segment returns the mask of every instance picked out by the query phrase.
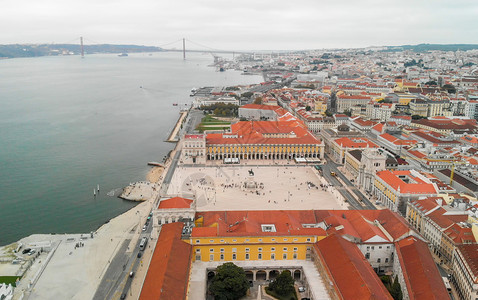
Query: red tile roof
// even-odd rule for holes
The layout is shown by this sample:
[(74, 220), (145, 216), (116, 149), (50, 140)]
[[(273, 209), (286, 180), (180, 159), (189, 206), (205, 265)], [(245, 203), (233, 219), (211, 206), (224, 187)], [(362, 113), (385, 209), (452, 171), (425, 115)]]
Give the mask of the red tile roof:
[(366, 138), (355, 138), (344, 137), (336, 139), (333, 141), (342, 147), (349, 148), (378, 148), (380, 147)]
[[(400, 187), (400, 193), (421, 194), (436, 194), (437, 192), (433, 184), (425, 182), (420, 177), (415, 177), (410, 171), (406, 170), (396, 170), (392, 171), (388, 170), (384, 170), (376, 173), (376, 176), (383, 180), (386, 183), (391, 186), (394, 190), (398, 190)], [(412, 183), (408, 183), (402, 180), (399, 176), (406, 176), (409, 180), (415, 181)]]
[(192, 246), (181, 240), (181, 236), (183, 227), (183, 223), (178, 222), (163, 225), (151, 261), (141, 292), (139, 300), (161, 299), (168, 300), (185, 299), (188, 285)]
[[(469, 244), (465, 245), (458, 245), (456, 249), (460, 251), (468, 265), (471, 271), (473, 276), (476, 278), (478, 277), (478, 244)], [(475, 281), (475, 283), (478, 283), (478, 281)]]
[(448, 236), (455, 244), (455, 245), (472, 243), (476, 243), (472, 230), (470, 227), (463, 227), (456, 223), (455, 223), (443, 232), (445, 233), (444, 234)]
[[(231, 134), (226, 134), (216, 133), (207, 135), (206, 139), (207, 145), (236, 144), (240, 145), (253, 144), (308, 144), (320, 145), (321, 141), (316, 138), (309, 132), (304, 124), (296, 119), (289, 121), (244, 121), (231, 125)], [(274, 134), (291, 134), (295, 134), (295, 137), (287, 137), (283, 138), (277, 137), (266, 137), (263, 135)]]
[(402, 270), (409, 296), (411, 300), (415, 299), (419, 300), (424, 299), (432, 299), (437, 300), (439, 299), (448, 300), (449, 298), (447, 291), (444, 285), (443, 281), (426, 243), (413, 237), (408, 237), (396, 243), (396, 248), (397, 254)]
[(180, 197), (169, 198), (171, 199), (162, 200), (159, 204), (158, 209), (165, 209), (184, 208), (190, 208), (191, 204), (193, 200)]
[(248, 109), (252, 109), (269, 110), (275, 110), (279, 108), (280, 108), (280, 106), (270, 105), (252, 104), (247, 104), (240, 107), (241, 108)]
[[(192, 229), (192, 237), (230, 236), (276, 236), (285, 235), (289, 236), (300, 235), (308, 235), (325, 236), (326, 232), (321, 228), (303, 228), (302, 223), (316, 223), (314, 212), (305, 210), (299, 210), (281, 211), (232, 211), (200, 212), (196, 213), (196, 218), (203, 216), (203, 227), (196, 227)], [(263, 232), (261, 225), (272, 224), (275, 226), (276, 232)]]
[(388, 292), (365, 258), (356, 245), (335, 234), (334, 234), (314, 244), (314, 248), (320, 260), (330, 275), (336, 289), (337, 293), (341, 295), (343, 299), (393, 299)]
[(451, 226), (454, 222), (452, 221), (443, 214), (446, 213), (446, 210), (440, 207), (434, 211), (429, 214), (428, 213), (428, 218), (431, 220), (443, 230)]

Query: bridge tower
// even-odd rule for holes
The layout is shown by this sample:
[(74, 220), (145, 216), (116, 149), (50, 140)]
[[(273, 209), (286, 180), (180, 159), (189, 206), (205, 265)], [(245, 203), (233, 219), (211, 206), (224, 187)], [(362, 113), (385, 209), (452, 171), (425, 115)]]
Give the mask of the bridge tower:
[(81, 58), (84, 58), (84, 50), (83, 41), (83, 37), (80, 37), (80, 41), (81, 53)]
[(185, 42), (185, 38), (183, 38), (183, 60), (187, 59), (186, 58)]

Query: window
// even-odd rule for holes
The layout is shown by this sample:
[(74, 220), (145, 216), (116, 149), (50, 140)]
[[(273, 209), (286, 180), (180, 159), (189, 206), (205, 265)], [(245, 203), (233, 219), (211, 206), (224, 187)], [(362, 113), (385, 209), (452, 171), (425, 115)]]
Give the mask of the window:
[(298, 251), (298, 249), (299, 248), (295, 247), (294, 246), (293, 251)]
[(251, 240), (249, 239), (245, 239), (245, 242), (249, 242)]
[(385, 258), (385, 263), (388, 263), (389, 259), (387, 258)]
[(293, 239), (294, 243), (295, 242), (299, 240), (296, 238)]
[(245, 251), (246, 253), (250, 251), (250, 249), (249, 248), (245, 248)]
[(387, 246), (387, 249), (390, 249), (390, 246)]
[(196, 253), (200, 253), (201, 250), (200, 249), (196, 249)]
[(273, 252), (271, 255), (271, 260), (275, 260), (275, 255)]
[(232, 242), (237, 242), (237, 240), (235, 239), (233, 239)]
[(224, 260), (224, 254), (220, 254), (220, 259), (223, 260)]
[(288, 239), (286, 238), (284, 238), (283, 241), (288, 241)]
[(196, 240), (196, 244), (199, 244), (200, 242), (200, 240)]
[(276, 232), (276, 229), (274, 224), (262, 224), (261, 227), (263, 232)]
[(224, 253), (224, 248), (221, 248), (220, 251), (222, 253)]
[(224, 240), (220, 240), (221, 243), (224, 243)]
[(214, 243), (214, 240), (211, 240), (208, 242), (213, 243)]
[(245, 259), (248, 260), (249, 260), (249, 253), (246, 253), (245, 255)]
[(381, 263), (381, 259), (379, 257), (377, 260), (377, 263)]
[(371, 249), (374, 250), (374, 246), (371, 246)]
[(272, 238), (271, 241), (276, 241), (276, 239), (274, 238)]
[(210, 261), (214, 261), (214, 254), (210, 254)]
[(259, 238), (258, 241), (261, 242), (262, 242), (262, 238)]
[(297, 259), (298, 255), (297, 257), (297, 253), (294, 253), (293, 255), (293, 259)]
[(258, 248), (258, 252), (262, 252), (262, 248)]
[(237, 252), (237, 248), (232, 248), (232, 252)]
[(382, 249), (382, 246), (379, 246), (379, 249)]
[(370, 253), (366, 253), (365, 256), (366, 259), (370, 259)]
[(273, 247), (272, 246), (271, 251), (275, 251), (275, 248)]
[(287, 252), (288, 250), (287, 246), (286, 248), (285, 246), (283, 249), (284, 252)]
[(262, 258), (262, 253), (259, 253), (258, 256), (258, 260), (261, 260)]
[(284, 252), (283, 257), (284, 260), (287, 259), (287, 254), (285, 253)]
[(209, 249), (210, 252), (214, 252), (214, 249), (212, 248)]
[(233, 253), (232, 255), (232, 259), (235, 260), (236, 260), (237, 255), (235, 254), (237, 253)]
[(312, 240), (309, 238), (308, 237), (306, 241), (309, 242)]

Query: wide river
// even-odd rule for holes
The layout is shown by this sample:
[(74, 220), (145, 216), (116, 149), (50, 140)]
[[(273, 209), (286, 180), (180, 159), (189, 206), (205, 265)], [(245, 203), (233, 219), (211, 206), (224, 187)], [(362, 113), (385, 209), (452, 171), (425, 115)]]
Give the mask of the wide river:
[[(214, 60), (210, 54), (188, 54), (187, 60), (182, 60), (182, 53), (166, 53), (131, 54), (127, 57), (106, 54), (88, 55), (83, 59), (78, 56), (47, 57), (0, 60), (0, 245), (8, 244), (33, 233), (64, 233), (87, 232), (94, 230), (106, 221), (133, 207), (135, 203), (108, 196), (107, 192), (116, 191), (134, 181), (144, 180), (149, 168), (146, 163), (150, 161), (160, 161), (175, 145), (164, 142), (179, 116), (179, 108), (172, 103), (191, 103), (189, 92), (194, 87), (257, 83), (263, 80), (258, 76), (244, 76), (235, 71), (218, 72), (209, 66)], [(100, 184), (100, 195), (93, 198), (93, 189)]]

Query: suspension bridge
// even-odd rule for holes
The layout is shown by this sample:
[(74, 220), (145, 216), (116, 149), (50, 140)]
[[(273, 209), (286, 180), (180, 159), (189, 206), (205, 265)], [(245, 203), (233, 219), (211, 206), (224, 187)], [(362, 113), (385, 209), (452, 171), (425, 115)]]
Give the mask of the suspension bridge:
[[(226, 50), (213, 48), (191, 40), (184, 38), (171, 42), (155, 46), (166, 52), (183, 52), (183, 59), (186, 59), (186, 52), (207, 53), (211, 53), (216, 59), (217, 57), (214, 53), (228, 54), (232, 54), (233, 58), (237, 53), (239, 55), (244, 54), (257, 56), (262, 57), (277, 57), (281, 54), (286, 54), (287, 52), (260, 51), (256, 51)], [(88, 42), (91, 45), (99, 45), (105, 43), (100, 43), (85, 39), (83, 37), (79, 37), (81, 50), (81, 56), (84, 57), (84, 40)], [(199, 48), (194, 49), (186, 48), (186, 44), (190, 44)], [(72, 41), (77, 41), (78, 39), (77, 37)], [(170, 47), (176, 45), (179, 47)]]

